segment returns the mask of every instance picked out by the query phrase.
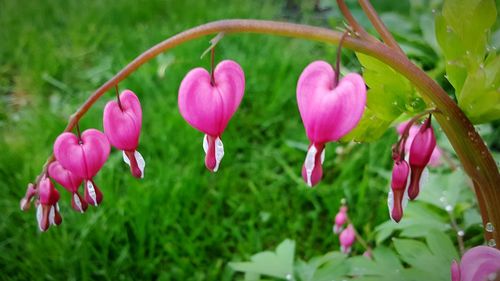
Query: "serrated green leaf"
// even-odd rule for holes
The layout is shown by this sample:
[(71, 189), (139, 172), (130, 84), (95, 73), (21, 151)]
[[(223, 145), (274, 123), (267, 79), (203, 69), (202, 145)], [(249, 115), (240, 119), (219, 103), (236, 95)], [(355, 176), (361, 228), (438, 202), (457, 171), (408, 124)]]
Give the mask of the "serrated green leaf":
[(266, 275), (278, 278), (285, 279), (288, 274), (293, 274), (293, 268), (295, 245), (294, 241), (287, 239), (278, 245), (275, 252), (266, 251), (253, 255), (250, 262), (232, 262), (228, 264), (233, 270), (243, 272), (249, 277), (253, 278), (257, 275)]

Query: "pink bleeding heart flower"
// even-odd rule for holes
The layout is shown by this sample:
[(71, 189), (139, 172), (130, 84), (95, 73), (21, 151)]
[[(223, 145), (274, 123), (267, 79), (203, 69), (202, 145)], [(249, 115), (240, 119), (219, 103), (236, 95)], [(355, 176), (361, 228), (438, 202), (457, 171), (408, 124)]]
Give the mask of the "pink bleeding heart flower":
[(103, 115), (103, 123), (104, 131), (110, 143), (117, 148), (122, 150), (124, 162), (129, 165), (132, 175), (137, 178), (144, 178), (144, 172), (145, 162), (142, 156), (137, 150), (142, 124), (142, 110), (139, 100), (135, 94), (129, 90), (124, 90), (119, 97), (119, 102), (113, 100), (108, 102), (105, 107)]
[(314, 61), (305, 68), (300, 77), (297, 86), (297, 100), (301, 117), (304, 124), (307, 136), (311, 144), (310, 144), (302, 170), (302, 175), (307, 184), (312, 187), (320, 181), (323, 173), (322, 168), (322, 164), (324, 160), (324, 151), (325, 143), (338, 140), (351, 131), (357, 125), (361, 118), (365, 109), (366, 101), (366, 87), (363, 79), (358, 73), (351, 73), (342, 78), (337, 85), (335, 79), (336, 75), (331, 65), (324, 61)]
[(413, 200), (418, 196), (420, 188), (420, 183), (422, 174), (426, 166), (429, 162), (432, 154), (436, 146), (436, 141), (433, 129), (431, 123), (431, 118), (429, 117), (420, 128), (413, 140), (410, 148), (409, 159), (409, 163), (411, 168), (410, 183), (408, 189), (408, 195), (411, 200)]
[(347, 221), (347, 208), (346, 206), (342, 206), (337, 214), (336, 214), (334, 222), (333, 230), (334, 234), (338, 234), (339, 233), (343, 230), (343, 226)]
[(478, 246), (468, 250), (462, 257), (460, 264), (455, 261), (454, 260), (451, 266), (451, 271), (452, 281), (473, 281), (496, 280), (500, 273), (500, 250), (491, 247), (483, 246)]
[(54, 153), (57, 160), (63, 167), (79, 177), (84, 178), (85, 201), (90, 204), (97, 206), (102, 200), (103, 194), (94, 183), (93, 178), (103, 166), (109, 156), (110, 150), (110, 145), (106, 136), (101, 132), (95, 129), (88, 129), (82, 133), (80, 138), (69, 132), (65, 132), (58, 137), (54, 145)]
[(214, 80), (212, 84), (210, 73), (202, 68), (196, 68), (190, 71), (183, 79), (180, 86), (178, 98), (178, 104), (181, 115), (191, 126), (204, 133), (203, 146), (205, 153), (205, 165), (211, 171), (216, 172), (224, 155), (224, 149), (221, 137), (229, 121), (239, 106), (244, 94), (245, 84), (245, 77), (242, 69), (236, 62), (229, 60), (224, 60), (217, 65), (214, 71)]
[[(431, 155), (428, 165), (432, 167), (436, 167), (441, 165), (442, 163), (442, 150), (436, 145)], [(410, 127), (408, 137), (406, 141), (405, 148), (405, 153), (409, 153), (411, 145), (415, 136), (418, 132), (421, 126), (422, 125), (414, 124)], [(399, 135), (402, 135), (409, 121), (407, 121), (399, 124), (396, 129)]]
[(62, 218), (59, 212), (58, 199), (59, 201), (60, 196), (59, 192), (55, 188), (49, 177), (43, 176), (39, 183), (38, 187), (39, 203), (37, 207), (37, 211), (36, 215), (39, 227), (41, 231), (47, 231), (50, 225), (60, 225), (62, 222)]
[(75, 211), (83, 213), (87, 209), (88, 205), (86, 201), (82, 198), (78, 192), (78, 190), (83, 180), (82, 178), (78, 176), (66, 169), (57, 161), (53, 161), (48, 168), (48, 175), (73, 195), (71, 201), (72, 207)]
[(400, 159), (395, 162), (393, 167), (391, 185), (391, 189), (388, 195), (388, 203), (389, 213), (392, 220), (396, 222), (400, 221), (403, 215), (403, 211), (406, 206), (408, 198), (407, 189), (408, 181), (408, 177), (410, 172), (410, 168), (408, 164), (405, 160)]
[(339, 238), (340, 243), (341, 247), (340, 248), (342, 252), (347, 254), (351, 252), (351, 247), (355, 241), (355, 231), (352, 225), (350, 224), (349, 224), (346, 229), (345, 229), (340, 233)]
[(26, 190), (25, 195), (20, 201), (20, 206), (21, 210), (26, 211), (30, 208), (30, 206), (32, 199), (37, 193), (35, 186), (33, 183), (29, 183)]

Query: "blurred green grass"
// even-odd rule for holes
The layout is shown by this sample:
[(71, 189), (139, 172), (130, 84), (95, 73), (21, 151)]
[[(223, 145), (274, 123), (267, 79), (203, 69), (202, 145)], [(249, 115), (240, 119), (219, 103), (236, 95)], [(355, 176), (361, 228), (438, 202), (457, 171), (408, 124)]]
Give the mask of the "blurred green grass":
[[(165, 38), (192, 26), (221, 18), (255, 18), (283, 20), (285, 3), (278, 1), (236, 1), (224, 3), (216, 1), (75, 1), (7, 1), (0, 1), (0, 147), (0, 211), (0, 279), (9, 280), (150, 280), (229, 280), (234, 277), (226, 262), (246, 259), (255, 252), (271, 248), (286, 237), (298, 241), (298, 255), (307, 258), (338, 248), (337, 238), (331, 234), (332, 221), (342, 197), (350, 202), (352, 219), (368, 239), (374, 226), (386, 219), (386, 181), (377, 176), (377, 172), (390, 164), (390, 144), (395, 138), (391, 132), (378, 143), (348, 146), (331, 144), (327, 147), (325, 166), (326, 177), (316, 189), (307, 189), (299, 176), (307, 142), (295, 102), (295, 85), (301, 71), (312, 60), (323, 59), (333, 62), (335, 47), (297, 40), (248, 34), (226, 36), (217, 48), (217, 59), (234, 59), (242, 65), (247, 79), (245, 98), (223, 137), (226, 153), (219, 172), (211, 174), (203, 167), (202, 134), (187, 125), (178, 113), (176, 98), (179, 83), (188, 70), (197, 66), (209, 67), (208, 57), (200, 61), (199, 56), (208, 45), (209, 37), (185, 44), (143, 66), (120, 85), (120, 89), (130, 88), (140, 96), (144, 113), (140, 150), (147, 162), (145, 180), (138, 181), (131, 177), (118, 151), (114, 150), (105, 166), (95, 180), (105, 195), (103, 204), (80, 215), (70, 210), (69, 197), (63, 190), (61, 204), (64, 224), (43, 234), (37, 230), (34, 212), (22, 213), (17, 205), (27, 185), (39, 172), (58, 134), (62, 131), (69, 116), (89, 94), (141, 52)], [(102, 128), (102, 110), (106, 101), (114, 97), (111, 92), (90, 110), (81, 122), (81, 128)], [(325, 20), (313, 15), (312, 1), (301, 4), (307, 20), (315, 24), (327, 24)], [(334, 150), (350, 150), (349, 154), (338, 155)]]

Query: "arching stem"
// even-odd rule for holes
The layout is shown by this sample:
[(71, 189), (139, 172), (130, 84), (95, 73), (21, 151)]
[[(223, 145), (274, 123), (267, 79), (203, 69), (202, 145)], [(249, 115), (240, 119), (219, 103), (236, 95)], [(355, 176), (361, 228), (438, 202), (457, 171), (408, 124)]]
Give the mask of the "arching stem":
[[(482, 196), (485, 200), (479, 202), (484, 225), (490, 221), (494, 226), (494, 232), (485, 232), (485, 238), (500, 241), (500, 212), (496, 211), (500, 203), (500, 189), (498, 185), (500, 177), (496, 164), (491, 154), (472, 124), (457, 105), (439, 85), (422, 70), (411, 62), (407, 57), (380, 42), (362, 38), (346, 37), (345, 42), (346, 47), (373, 57), (388, 65), (400, 73), (415, 85), (423, 97), (430, 102), (429, 106), (438, 108), (442, 113), (435, 116), (456, 152), (463, 165), (464, 169), (475, 183), (478, 199)], [(180, 33), (163, 41), (141, 54), (93, 93), (85, 102), (70, 118), (64, 131), (71, 131), (80, 119), (103, 94), (128, 76), (142, 65), (158, 55), (183, 43), (211, 34), (223, 32), (227, 34), (232, 33), (258, 33), (299, 38), (338, 45), (342, 33), (324, 28), (290, 23), (260, 20), (248, 20), (236, 19), (234, 20), (222, 20), (204, 24)], [(46, 171), (47, 165), (55, 159), (51, 155), (42, 168)], [(500, 243), (495, 244), (500, 248)]]

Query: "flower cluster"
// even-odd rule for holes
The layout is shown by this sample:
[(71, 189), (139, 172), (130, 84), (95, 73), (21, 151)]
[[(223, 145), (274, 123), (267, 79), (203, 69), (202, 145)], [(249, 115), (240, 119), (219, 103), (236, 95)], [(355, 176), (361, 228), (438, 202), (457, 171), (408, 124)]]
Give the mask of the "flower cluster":
[[(336, 215), (334, 220), (333, 231), (334, 234), (339, 234), (340, 249), (342, 252), (347, 254), (350, 253), (352, 245), (355, 243), (356, 237), (355, 230), (353, 226), (348, 220), (348, 213), (347, 215), (348, 208), (344, 203), (339, 209), (339, 211)], [(348, 226), (344, 228), (345, 224)]]
[(499, 280), (496, 278), (500, 277), (500, 250), (486, 246), (478, 246), (468, 250), (462, 257), (460, 263), (453, 261), (451, 268), (451, 273), (452, 281), (468, 281), (491, 280)]
[[(439, 165), (441, 152), (436, 146), (436, 141), (431, 123), (431, 116), (429, 116), (422, 125), (418, 125), (414, 124), (415, 120), (411, 120), (402, 124), (398, 128), (401, 137), (397, 143), (393, 146), (393, 154), (392, 156), (394, 161), (391, 184), (388, 196), (388, 201), (389, 213), (392, 220), (399, 222), (403, 215), (403, 211), (406, 206), (408, 199), (412, 200), (416, 199), (420, 191), (424, 172), (427, 165)], [(405, 157), (406, 153), (408, 153), (408, 157)]]
[[(132, 175), (141, 179), (144, 175), (145, 161), (137, 150), (142, 123), (142, 112), (139, 100), (133, 92), (126, 90), (117, 97), (117, 101), (109, 101), (104, 110), (103, 119), (104, 133), (96, 129), (88, 129), (81, 134), (77, 124), (77, 134), (70, 132), (65, 132), (58, 136), (53, 147), (55, 159), (49, 164), (37, 184), (29, 184), (25, 195), (20, 202), (20, 208), (27, 211), (33, 198), (38, 197), (34, 204), (38, 207), (36, 216), (40, 230), (45, 232), (52, 225), (59, 225), (62, 221), (58, 203), (60, 196), (51, 179), (58, 183), (71, 193), (71, 204), (73, 209), (78, 212), (84, 213), (90, 205), (97, 206), (103, 201), (103, 194), (96, 184), (94, 178), (106, 162), (110, 153), (111, 145), (123, 151), (123, 159), (130, 167)], [(84, 188), (84, 196), (80, 196), (79, 189), (83, 182)]]

